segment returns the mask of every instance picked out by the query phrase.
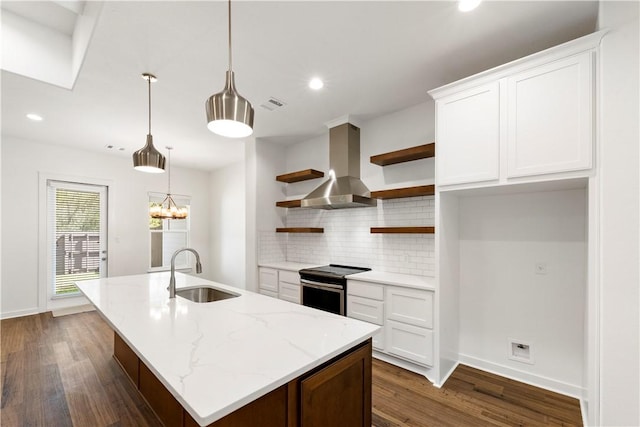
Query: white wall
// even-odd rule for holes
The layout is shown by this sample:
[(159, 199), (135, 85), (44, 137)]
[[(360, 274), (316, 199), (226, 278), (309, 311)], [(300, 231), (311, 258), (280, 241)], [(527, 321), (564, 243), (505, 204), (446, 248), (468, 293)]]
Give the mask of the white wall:
[[(63, 147), (36, 143), (13, 138), (4, 138), (2, 142), (2, 246), (13, 248), (2, 252), (2, 317), (8, 317), (35, 313), (39, 311), (38, 297), (40, 289), (38, 281), (39, 201), (39, 173), (76, 176), (110, 181), (109, 232), (108, 275), (113, 276), (146, 273), (149, 262), (148, 210), (148, 191), (167, 192), (167, 175), (146, 174), (133, 170), (130, 159)], [(191, 195), (191, 246), (198, 250), (203, 259), (210, 259), (209, 243), (209, 174), (205, 172), (172, 167), (172, 193)], [(211, 278), (211, 266), (206, 262), (203, 266), (203, 277)]]
[[(275, 177), (294, 170), (288, 171), (285, 166), (285, 146), (262, 140), (258, 140), (255, 147), (256, 151), (256, 213), (255, 217), (257, 234), (257, 262), (277, 262), (286, 260), (286, 248), (287, 234), (275, 233), (276, 227), (283, 227), (286, 210), (275, 206), (275, 202), (287, 199), (286, 192), (287, 185), (276, 181)], [(258, 284), (256, 280), (255, 287), (256, 292)]]
[(599, 27), (611, 30), (603, 39), (601, 50), (601, 90), (602, 98), (600, 106), (601, 121), (599, 161), (601, 231), (601, 264), (600, 287), (601, 291), (600, 334), (600, 425), (640, 425), (640, 308), (639, 235), (640, 230), (639, 147), (639, 62), (639, 2), (602, 1), (599, 12)]
[(245, 272), (245, 259), (246, 253), (245, 242), (246, 230), (245, 161), (240, 161), (210, 173), (210, 205), (211, 233), (209, 240), (211, 244), (211, 276), (214, 281), (246, 289)]
[[(460, 197), (460, 291), (459, 296), (460, 336), (459, 349), (462, 362), (526, 382), (580, 397), (583, 385), (584, 315), (586, 290), (586, 189), (504, 195)], [(508, 339), (530, 343), (534, 365), (508, 359)], [(535, 274), (536, 263), (546, 264), (546, 274)]]

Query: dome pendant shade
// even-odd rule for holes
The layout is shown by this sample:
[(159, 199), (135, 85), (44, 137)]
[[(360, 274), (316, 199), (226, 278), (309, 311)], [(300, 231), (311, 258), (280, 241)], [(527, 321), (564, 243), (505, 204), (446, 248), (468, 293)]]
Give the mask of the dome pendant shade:
[(163, 173), (165, 170), (165, 156), (160, 153), (153, 145), (153, 138), (151, 134), (148, 133), (145, 146), (139, 150), (133, 153), (133, 157), (134, 169), (144, 172), (153, 173)]
[(226, 137), (239, 138), (248, 136), (253, 133), (253, 128), (254, 110), (250, 102), (239, 94), (235, 89), (234, 74), (232, 70), (226, 71), (226, 84), (222, 91), (211, 96), (206, 102), (207, 125), (208, 129), (217, 134)]

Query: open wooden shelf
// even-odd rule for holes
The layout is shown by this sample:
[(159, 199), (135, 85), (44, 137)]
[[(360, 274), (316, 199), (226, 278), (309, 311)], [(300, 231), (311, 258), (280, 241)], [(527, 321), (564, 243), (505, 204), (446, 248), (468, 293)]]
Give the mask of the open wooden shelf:
[(431, 196), (435, 194), (435, 185), (425, 185), (423, 186), (419, 186), (399, 188), (386, 190), (374, 191), (371, 192), (371, 197), (378, 199), (390, 199), (411, 197), (422, 196)]
[(370, 233), (375, 234), (431, 234), (435, 233), (435, 227), (370, 227)]
[(324, 228), (276, 228), (276, 232), (285, 233), (322, 233), (324, 232)]
[(276, 180), (281, 182), (290, 183), (298, 182), (313, 179), (324, 177), (324, 173), (313, 169), (308, 169), (306, 170), (298, 171), (277, 176)]
[(301, 207), (301, 199), (298, 199), (294, 200), (289, 200), (275, 202), (277, 207), (290, 208), (297, 208)]
[(435, 156), (435, 142), (423, 145), (382, 154), (376, 155), (370, 157), (370, 162), (379, 166), (383, 166), (406, 162), (416, 160), (433, 157)]

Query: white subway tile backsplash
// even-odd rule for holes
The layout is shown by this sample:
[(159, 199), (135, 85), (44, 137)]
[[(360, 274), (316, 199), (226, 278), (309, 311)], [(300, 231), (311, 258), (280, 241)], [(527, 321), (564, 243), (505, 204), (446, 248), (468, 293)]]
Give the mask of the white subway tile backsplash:
[(286, 260), (287, 240), (285, 234), (277, 233), (275, 231), (269, 232), (258, 232), (258, 262), (280, 262)]
[(324, 234), (284, 234), (265, 232), (259, 234), (259, 261), (263, 262), (288, 260), (296, 262), (325, 264), (334, 263), (368, 267), (381, 271), (429, 276), (433, 276), (435, 268), (434, 236), (426, 234), (370, 234), (370, 227), (381, 226), (434, 226), (434, 198), (430, 196), (403, 199), (379, 200), (377, 207), (352, 209), (333, 210), (289, 209), (286, 218), (286, 227), (324, 227)]

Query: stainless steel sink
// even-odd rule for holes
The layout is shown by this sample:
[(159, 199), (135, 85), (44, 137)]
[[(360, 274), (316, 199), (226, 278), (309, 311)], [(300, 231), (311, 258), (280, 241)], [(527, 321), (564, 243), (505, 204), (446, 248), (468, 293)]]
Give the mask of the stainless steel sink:
[(179, 289), (176, 290), (176, 295), (197, 303), (207, 303), (237, 297), (240, 295), (238, 294), (226, 291), (217, 288), (202, 286), (204, 287), (195, 287)]

